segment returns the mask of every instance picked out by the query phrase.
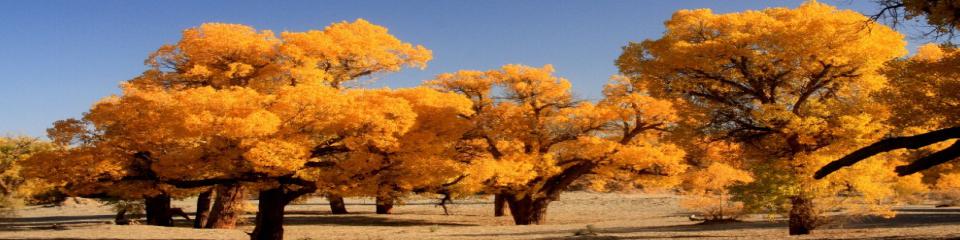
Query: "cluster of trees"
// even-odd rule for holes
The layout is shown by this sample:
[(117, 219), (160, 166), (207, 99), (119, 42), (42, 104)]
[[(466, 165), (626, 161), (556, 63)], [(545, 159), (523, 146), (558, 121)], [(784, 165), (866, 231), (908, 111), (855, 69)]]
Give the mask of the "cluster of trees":
[[(576, 99), (567, 80), (554, 75), (553, 66), (511, 65), (486, 71), (466, 70), (441, 74), (417, 87), (394, 89), (365, 89), (359, 80), (409, 67), (425, 68), (432, 51), (395, 38), (386, 29), (363, 20), (335, 23), (321, 30), (275, 33), (242, 25), (211, 23), (185, 30), (179, 42), (161, 47), (147, 58), (148, 71), (122, 84), (123, 94), (103, 98), (79, 119), (58, 120), (48, 132), (51, 143), (26, 150), (16, 150), (18, 177), (37, 180), (68, 195), (144, 200), (148, 223), (169, 226), (170, 199), (199, 195), (196, 227), (232, 227), (241, 214), (242, 202), (250, 192), (259, 199), (252, 239), (283, 239), (284, 207), (294, 200), (316, 193), (327, 196), (335, 213), (345, 213), (342, 199), (346, 196), (376, 197), (378, 213), (388, 213), (395, 203), (412, 194), (433, 193), (449, 196), (496, 195), (496, 212), (508, 208), (516, 224), (543, 224), (548, 206), (570, 185), (584, 181), (598, 189), (614, 184), (644, 189), (661, 188), (679, 189), (690, 196), (683, 205), (703, 211), (710, 220), (727, 220), (745, 211), (786, 214), (791, 234), (806, 234), (823, 222), (822, 212), (841, 209), (857, 213), (893, 216), (890, 207), (924, 191), (939, 179), (954, 179), (955, 167), (945, 166), (933, 173), (900, 178), (888, 169), (915, 155), (926, 157), (897, 171), (904, 176), (956, 157), (959, 146), (944, 143), (913, 151), (888, 152), (826, 177), (831, 172), (887, 149), (877, 144), (910, 149), (956, 137), (957, 129), (947, 128), (916, 137), (881, 141), (827, 166), (830, 161), (889, 136), (956, 126), (958, 52), (950, 46), (926, 46), (908, 59), (902, 34), (861, 14), (810, 1), (795, 9), (779, 8), (723, 14), (704, 9), (678, 11), (667, 21), (664, 36), (627, 45), (615, 63), (621, 73), (608, 81), (598, 102)], [(956, 16), (901, 2), (909, 13), (931, 11), (946, 17)], [(4, 194), (9, 196), (6, 177), (2, 179)], [(936, 184), (948, 188), (955, 179)]]
[(144, 199), (148, 224), (172, 225), (168, 212), (171, 198), (199, 195), (197, 226), (201, 226), (212, 196), (216, 196), (206, 227), (233, 227), (245, 192), (255, 192), (259, 200), (253, 239), (282, 239), (283, 207), (306, 194), (322, 193), (335, 200), (347, 196), (375, 196), (379, 212), (388, 213), (394, 202), (412, 193), (439, 193), (449, 195), (497, 194), (505, 200), (517, 224), (537, 224), (543, 222), (547, 207), (569, 184), (588, 174), (650, 182), (668, 181), (684, 172), (683, 150), (662, 141), (664, 131), (678, 119), (670, 102), (649, 97), (643, 89), (626, 80), (609, 84), (605, 99), (597, 103), (575, 100), (567, 80), (554, 76), (552, 66), (535, 67), (512, 65), (489, 71), (463, 71), (441, 75), (419, 87), (399, 89), (366, 89), (356, 84), (356, 79), (409, 67), (424, 67), (432, 54), (426, 48), (397, 40), (384, 28), (362, 20), (334, 24), (320, 31), (272, 33), (234, 24), (206, 24), (185, 31), (179, 43), (161, 47), (146, 60), (150, 70), (122, 84), (123, 94), (98, 101), (81, 119), (58, 120), (48, 132), (54, 149), (33, 155), (23, 162), (26, 177), (43, 179), (71, 195)]
[(0, 216), (9, 216), (15, 214), (16, 208), (28, 204), (37, 204), (55, 202), (61, 199), (63, 195), (58, 193), (54, 188), (40, 179), (32, 179), (24, 176), (22, 163), (33, 155), (42, 152), (50, 150), (54, 145), (36, 138), (26, 137), (0, 137)]

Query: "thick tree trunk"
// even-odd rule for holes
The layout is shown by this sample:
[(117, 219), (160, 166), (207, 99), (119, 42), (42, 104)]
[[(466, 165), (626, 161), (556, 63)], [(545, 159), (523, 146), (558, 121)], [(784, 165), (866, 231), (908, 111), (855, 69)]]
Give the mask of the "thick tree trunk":
[(159, 196), (149, 197), (145, 198), (145, 208), (147, 220), (147, 225), (164, 226), (173, 226), (173, 222), (171, 216), (169, 215), (171, 199), (169, 195), (164, 194)]
[(120, 209), (117, 213), (115, 217), (115, 221), (114, 221), (116, 225), (129, 225), (130, 223), (130, 221), (126, 216), (127, 209)]
[(376, 198), (376, 213), (379, 214), (391, 214), (392, 212), (393, 207), (394, 203), (394, 199), (392, 197), (386, 196), (379, 196), (377, 197)]
[(497, 217), (504, 216), (504, 210), (506, 202), (505, 197), (503, 194), (496, 194), (494, 200), (494, 216)]
[(213, 188), (203, 192), (198, 196), (197, 205), (194, 223), (194, 228), (203, 228), (210, 214), (211, 196), (213, 192)]
[(333, 194), (327, 194), (326, 197), (329, 202), (331, 209), (332, 214), (347, 214), (348, 212), (345, 206), (345, 203), (343, 197), (339, 195)]
[(259, 196), (258, 212), (256, 218), (255, 227), (251, 235), (252, 240), (283, 240), (283, 231), (284, 209), (287, 203), (285, 193), (282, 186), (277, 188), (260, 191)]
[(241, 217), (244, 211), (242, 208), (245, 195), (241, 185), (239, 184), (233, 184), (231, 185), (218, 185), (216, 188), (216, 196), (206, 228), (227, 229), (231, 229), (235, 228), (237, 220)]
[(518, 198), (513, 195), (506, 195), (505, 199), (509, 206), (511, 214), (512, 215), (516, 225), (528, 225), (533, 224), (537, 225), (545, 223), (545, 219), (547, 207), (552, 200), (548, 198), (540, 198), (534, 199), (529, 196), (526, 196), (522, 198)]
[(789, 235), (802, 235), (809, 234), (817, 225), (817, 218), (812, 200), (798, 196), (791, 199), (792, 205), (789, 215)]

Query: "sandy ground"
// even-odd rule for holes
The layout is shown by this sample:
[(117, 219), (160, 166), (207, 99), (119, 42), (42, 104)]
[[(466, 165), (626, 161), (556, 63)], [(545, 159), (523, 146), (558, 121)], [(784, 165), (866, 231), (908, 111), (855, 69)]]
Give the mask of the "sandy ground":
[[(304, 203), (288, 206), (285, 227), (285, 239), (563, 239), (865, 239), (960, 239), (960, 208), (938, 208), (923, 205), (902, 207), (895, 219), (864, 218), (837, 222), (804, 237), (788, 237), (785, 222), (765, 220), (760, 216), (749, 216), (745, 222), (715, 225), (697, 225), (686, 218), (690, 213), (677, 206), (678, 196), (663, 194), (609, 194), (578, 192), (564, 193), (561, 200), (552, 204), (548, 212), (548, 224), (533, 226), (513, 226), (510, 217), (492, 217), (492, 198), (460, 199), (450, 208), (452, 215), (444, 215), (441, 208), (434, 206), (435, 200), (413, 200), (395, 208), (393, 215), (375, 215), (372, 199), (347, 199), (349, 215), (330, 215), (327, 203), (321, 198), (314, 198)], [(246, 223), (234, 230), (191, 229), (192, 222), (178, 220), (177, 227), (161, 227), (138, 225), (121, 226), (109, 224), (114, 215), (109, 208), (96, 204), (81, 204), (58, 207), (27, 207), (14, 218), (0, 219), (0, 239), (247, 239), (246, 232), (252, 231), (252, 215), (247, 216)], [(194, 207), (191, 199), (173, 202), (175, 206), (191, 212)], [(593, 236), (577, 236), (576, 232), (586, 229), (588, 225), (597, 233)]]

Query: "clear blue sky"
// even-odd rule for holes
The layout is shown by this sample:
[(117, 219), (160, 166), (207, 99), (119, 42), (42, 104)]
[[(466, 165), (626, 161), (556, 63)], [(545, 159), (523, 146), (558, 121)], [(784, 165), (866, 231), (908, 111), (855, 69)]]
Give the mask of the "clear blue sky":
[[(663, 22), (677, 9), (710, 8), (717, 12), (729, 12), (780, 6), (796, 7), (801, 1), (539, 1), (209, 1), (15, 1), (1, 0), (0, 5), (0, 128), (0, 134), (22, 134), (44, 137), (46, 128), (55, 120), (79, 116), (100, 98), (118, 93), (118, 84), (144, 71), (143, 61), (148, 54), (163, 44), (176, 42), (182, 29), (193, 27), (205, 22), (239, 23), (277, 32), (320, 29), (333, 22), (362, 18), (386, 27), (401, 40), (423, 45), (434, 51), (434, 59), (425, 70), (413, 69), (382, 76), (374, 86), (402, 87), (415, 85), (437, 74), (462, 69), (488, 69), (511, 63), (534, 65), (554, 64), (559, 75), (571, 80), (578, 96), (589, 99), (597, 98), (604, 83), (616, 70), (612, 63), (620, 52), (620, 48), (629, 42), (658, 37), (663, 31)], [(825, 3), (869, 13), (877, 11), (871, 0), (821, 0)]]

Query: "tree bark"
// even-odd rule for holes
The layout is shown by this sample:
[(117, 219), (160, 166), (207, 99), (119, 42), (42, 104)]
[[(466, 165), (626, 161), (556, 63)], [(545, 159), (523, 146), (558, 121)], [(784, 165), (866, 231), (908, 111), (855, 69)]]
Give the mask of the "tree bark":
[(169, 215), (171, 199), (169, 195), (163, 194), (158, 196), (148, 197), (145, 198), (145, 207), (147, 222), (148, 225), (163, 226), (173, 226), (173, 222), (171, 216)]
[(259, 194), (259, 201), (254, 230), (250, 235), (252, 240), (283, 240), (283, 230), (284, 210), (285, 206), (295, 199), (306, 194), (314, 193), (317, 189), (315, 183), (300, 179), (288, 176), (278, 179), (280, 185), (275, 188), (261, 190)]
[(386, 196), (377, 196), (376, 199), (376, 213), (379, 214), (391, 214), (392, 212), (393, 207), (394, 203), (394, 199), (392, 197)]
[(194, 228), (203, 228), (209, 216), (210, 212), (211, 200), (211, 196), (213, 192), (213, 188), (203, 192), (198, 196), (196, 213), (195, 215)]
[(506, 202), (504, 195), (500, 194), (495, 194), (494, 203), (494, 216), (497, 217), (504, 216), (504, 210)]
[(126, 216), (127, 209), (120, 209), (117, 213), (115, 217), (115, 221), (114, 221), (116, 225), (129, 225), (130, 223), (130, 221)]
[(256, 216), (255, 227), (251, 235), (252, 240), (283, 240), (283, 231), (284, 209), (286, 205), (286, 195), (282, 186), (277, 188), (260, 191), (259, 196), (258, 212)]
[(527, 196), (520, 198), (514, 195), (506, 195), (505, 200), (509, 206), (510, 211), (516, 225), (528, 225), (532, 224), (537, 225), (545, 223), (546, 210), (548, 205), (552, 200), (548, 198), (540, 198), (534, 199), (529, 196)]
[(789, 235), (802, 235), (809, 234), (817, 225), (817, 218), (812, 201), (801, 196), (796, 196), (791, 198), (792, 206), (789, 215)]
[(236, 227), (236, 223), (243, 213), (243, 203), (245, 195), (241, 184), (233, 184), (229, 185), (218, 185), (216, 188), (216, 197), (207, 223), (205, 228), (228, 229), (232, 229)]
[(332, 214), (347, 214), (348, 212), (345, 206), (345, 203), (343, 197), (339, 195), (333, 194), (327, 194), (326, 197), (329, 202), (331, 209)]

